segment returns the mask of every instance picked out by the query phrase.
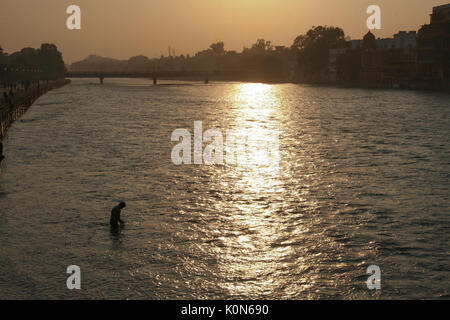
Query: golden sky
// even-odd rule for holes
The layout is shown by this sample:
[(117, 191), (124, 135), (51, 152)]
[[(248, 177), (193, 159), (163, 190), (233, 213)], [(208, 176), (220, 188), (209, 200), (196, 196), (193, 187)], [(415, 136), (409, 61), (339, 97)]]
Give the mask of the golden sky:
[[(63, 54), (67, 64), (82, 59), (91, 54), (124, 59), (141, 54), (151, 57), (158, 57), (162, 54), (168, 55), (168, 45), (176, 50), (176, 54), (194, 53), (208, 47), (211, 42), (224, 41), (227, 49), (240, 51), (243, 46), (249, 46), (259, 38), (270, 40), (275, 45), (291, 45), (296, 36), (305, 32), (313, 25), (328, 25), (339, 26), (353, 39), (360, 39), (367, 31), (366, 23), (367, 17), (366, 8), (374, 3), (382, 8), (382, 29), (375, 32), (378, 37), (388, 37), (400, 30), (416, 30), (422, 25), (429, 22), (429, 16), (433, 6), (447, 4), (449, 0), (271, 0), (0, 0), (0, 45), (9, 53), (27, 46), (38, 47), (43, 42), (55, 43)], [(66, 28), (66, 8), (73, 4), (80, 5), (82, 14), (82, 29), (70, 31)]]

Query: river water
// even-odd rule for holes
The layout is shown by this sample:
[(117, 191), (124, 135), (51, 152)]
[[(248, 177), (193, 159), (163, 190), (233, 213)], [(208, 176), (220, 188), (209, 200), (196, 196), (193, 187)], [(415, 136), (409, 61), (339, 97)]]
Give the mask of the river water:
[[(128, 79), (107, 79), (102, 86), (94, 79), (74, 79), (70, 85), (50, 92), (36, 101), (24, 116), (11, 127), (4, 142), (6, 159), (0, 166), (0, 298), (73, 299), (179, 299), (183, 298), (316, 299), (375, 299), (450, 298), (450, 217), (449, 212), (450, 143), (449, 95), (434, 93), (321, 88), (289, 84), (273, 85), (242, 83), (196, 83), (166, 82), (154, 87), (150, 80)], [(171, 133), (178, 128), (185, 128), (193, 134), (195, 120), (203, 121), (203, 130), (244, 128), (263, 140), (268, 131), (279, 131), (279, 167), (245, 162), (221, 165), (175, 165), (171, 159), (172, 148)], [(120, 233), (112, 233), (108, 224), (111, 208), (122, 200), (128, 203), (121, 216), (126, 223)], [(381, 268), (381, 290), (368, 290), (366, 268), (375, 264)], [(81, 290), (68, 290), (66, 268), (77, 264), (81, 269)]]

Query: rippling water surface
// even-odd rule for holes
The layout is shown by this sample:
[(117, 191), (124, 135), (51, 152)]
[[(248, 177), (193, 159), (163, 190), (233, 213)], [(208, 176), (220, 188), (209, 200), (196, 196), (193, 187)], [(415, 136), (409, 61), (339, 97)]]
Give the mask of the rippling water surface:
[[(186, 84), (173, 82), (153, 87), (148, 80), (108, 79), (102, 87), (95, 80), (75, 79), (72, 84), (42, 96), (9, 131), (4, 143), (7, 158), (0, 166), (0, 298), (112, 298), (116, 299), (241, 298), (261, 299), (450, 298), (450, 225), (449, 208), (450, 144), (449, 95), (400, 91), (374, 91), (240, 83)], [(180, 127), (193, 132), (194, 120), (202, 120), (204, 129), (217, 128), (221, 130), (243, 128), (257, 136), (266, 130), (279, 130), (280, 168), (244, 163), (220, 166), (194, 165), (175, 166), (171, 160), (171, 132)], [(128, 202), (122, 218), (128, 223), (120, 234), (112, 234), (108, 225), (110, 210), (120, 199)], [(373, 264), (380, 266), (382, 273), (382, 291), (369, 291), (365, 285), (367, 267)], [(74, 292), (66, 288), (66, 268), (70, 265), (81, 266), (82, 290)]]

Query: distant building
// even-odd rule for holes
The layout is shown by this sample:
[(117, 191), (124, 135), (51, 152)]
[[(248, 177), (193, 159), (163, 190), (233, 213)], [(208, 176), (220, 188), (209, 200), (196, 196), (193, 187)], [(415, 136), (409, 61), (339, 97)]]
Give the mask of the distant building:
[(447, 22), (450, 22), (450, 4), (446, 4), (446, 5), (437, 6), (433, 8), (433, 12), (430, 16), (430, 22), (431, 24), (435, 24)]
[(400, 31), (400, 32), (394, 35), (394, 39), (395, 47), (399, 49), (412, 49), (416, 48), (417, 44), (417, 32), (415, 31), (410, 31), (408, 32), (404, 31)]
[(389, 38), (379, 39), (376, 40), (377, 44), (377, 50), (402, 49), (412, 49), (416, 47), (417, 43), (417, 35), (416, 31), (412, 31), (408, 32), (404, 31), (400, 31), (399, 33), (395, 34), (393, 38)]
[(376, 47), (378, 51), (385, 50), (394, 49), (395, 47), (395, 43), (393, 38), (385, 38), (383, 39), (376, 39)]
[(343, 55), (349, 50), (346, 48), (335, 48), (329, 50), (328, 73), (329, 71), (329, 82), (332, 83), (336, 83), (338, 80), (338, 69), (337, 67), (338, 57)]
[(443, 89), (450, 90), (450, 4), (434, 7), (430, 19), (430, 24), (424, 26), (418, 31), (400, 31), (391, 38), (378, 38), (370, 31), (360, 40), (350, 40), (345, 48), (334, 48), (329, 50), (328, 78), (330, 83), (336, 83), (358, 85), (365, 87)]
[(350, 48), (353, 50), (362, 48), (363, 44), (363, 40), (350, 40)]
[(361, 57), (361, 64), (360, 81), (363, 86), (368, 86), (372, 87), (376, 86), (382, 82), (382, 70), (381, 66), (382, 62), (380, 54), (377, 53), (377, 48), (378, 44), (375, 35), (370, 31), (363, 37), (363, 41)]
[(393, 38), (377, 39), (373, 33), (369, 31), (362, 40), (354, 40), (347, 42), (347, 48), (337, 48), (329, 50), (329, 83), (358, 84), (365, 87), (408, 87), (411, 79), (413, 78), (416, 71), (416, 52), (417, 36), (415, 31), (408, 32), (404, 31), (395, 34)]
[(422, 26), (418, 33), (417, 64), (419, 77), (421, 81), (421, 86), (433, 88), (450, 88), (450, 4), (434, 7), (433, 12), (430, 16), (430, 24)]

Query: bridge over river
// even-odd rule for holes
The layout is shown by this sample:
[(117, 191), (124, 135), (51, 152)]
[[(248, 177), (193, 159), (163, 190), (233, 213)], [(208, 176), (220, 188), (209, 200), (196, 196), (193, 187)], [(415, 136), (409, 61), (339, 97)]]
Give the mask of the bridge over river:
[(101, 84), (103, 84), (105, 78), (140, 78), (153, 79), (153, 82), (156, 86), (158, 79), (171, 80), (195, 80), (202, 81), (208, 83), (211, 76), (210, 72), (179, 71), (166, 71), (144, 72), (83, 72), (71, 71), (66, 73), (66, 78), (98, 78)]

